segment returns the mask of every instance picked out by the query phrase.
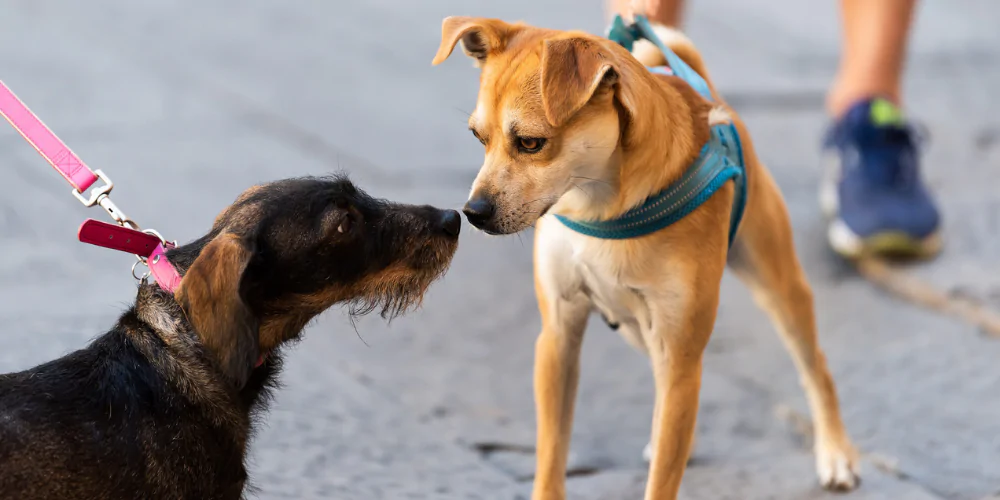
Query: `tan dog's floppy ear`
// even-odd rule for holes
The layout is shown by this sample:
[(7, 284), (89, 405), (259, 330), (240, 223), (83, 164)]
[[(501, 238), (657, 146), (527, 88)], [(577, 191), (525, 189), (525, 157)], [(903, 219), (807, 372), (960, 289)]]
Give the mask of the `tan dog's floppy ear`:
[(436, 55), (432, 61), (432, 65), (440, 64), (450, 56), (456, 44), (461, 40), (464, 51), (467, 55), (477, 60), (478, 65), (482, 63), (490, 52), (501, 49), (507, 34), (508, 25), (502, 21), (491, 19), (456, 16), (452, 16), (444, 19), (442, 23), (442, 40)]
[(611, 88), (617, 81), (618, 75), (611, 61), (612, 55), (595, 41), (579, 38), (565, 38), (544, 41), (541, 65), (541, 91), (544, 110), (548, 121), (557, 128), (583, 107), (601, 87)]
[(223, 233), (207, 244), (184, 275), (175, 297), (206, 348), (213, 357), (224, 374), (240, 388), (245, 385), (259, 355), (258, 323), (242, 297), (241, 286), (245, 270), (253, 254), (247, 243), (237, 235), (230, 233)]

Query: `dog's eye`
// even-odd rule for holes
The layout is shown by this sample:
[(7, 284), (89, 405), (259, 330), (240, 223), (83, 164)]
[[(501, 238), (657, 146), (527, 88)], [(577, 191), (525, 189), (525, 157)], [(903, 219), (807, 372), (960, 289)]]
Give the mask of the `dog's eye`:
[(337, 226), (337, 232), (342, 234), (350, 232), (353, 223), (350, 216), (345, 216)]
[(486, 145), (486, 141), (479, 134), (475, 129), (470, 128), (470, 130), (475, 137), (485, 146)]
[(546, 139), (540, 138), (535, 138), (517, 137), (516, 142), (518, 150), (524, 153), (535, 153), (541, 150), (544, 146), (546, 142)]

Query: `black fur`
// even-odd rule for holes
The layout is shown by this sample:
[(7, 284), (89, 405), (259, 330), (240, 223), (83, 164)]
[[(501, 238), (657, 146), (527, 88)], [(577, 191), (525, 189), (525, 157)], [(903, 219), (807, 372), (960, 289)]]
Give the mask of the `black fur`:
[[(0, 375), (0, 499), (239, 499), (248, 479), (244, 462), (254, 416), (263, 411), (281, 366), (280, 345), (297, 338), (308, 320), (337, 301), (352, 304), (356, 313), (379, 309), (385, 316), (398, 314), (417, 301), (430, 282), (444, 272), (458, 243), (453, 211), (394, 204), (369, 197), (344, 178), (284, 180), (250, 189), (220, 216), (209, 234), (170, 252), (169, 258), (184, 276), (180, 290), (189, 289), (180, 302), (154, 284), (140, 285), (135, 304), (122, 315), (115, 326), (83, 349), (22, 372)], [(201, 256), (212, 259), (210, 245), (233, 247), (248, 258), (241, 276), (207, 276), (196, 294), (188, 272)], [(245, 315), (241, 328), (254, 330), (251, 342), (226, 331), (197, 331), (195, 317), (208, 310)], [(236, 300), (246, 309), (220, 307), (199, 309), (198, 296), (227, 305)], [(223, 282), (232, 282), (234, 297), (217, 297), (228, 290)], [(265, 354), (265, 362), (256, 368), (253, 361)], [(215, 242), (227, 234), (233, 243)]]

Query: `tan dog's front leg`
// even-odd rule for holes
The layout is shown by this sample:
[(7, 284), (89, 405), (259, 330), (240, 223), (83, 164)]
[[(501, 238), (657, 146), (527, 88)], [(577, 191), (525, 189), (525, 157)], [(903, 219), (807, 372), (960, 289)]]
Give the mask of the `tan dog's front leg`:
[(651, 462), (645, 496), (646, 500), (676, 500), (692, 447), (698, 410), (702, 371), (702, 357), (714, 326), (719, 299), (719, 284), (723, 269), (723, 260), (676, 266), (691, 273), (675, 272), (673, 281), (665, 280), (664, 294), (646, 296), (652, 318), (649, 329), (644, 333), (654, 375), (656, 398), (651, 440)]
[[(543, 329), (536, 342), (534, 380), (535, 400), (537, 415), (536, 475), (532, 499), (537, 500), (561, 500), (565, 498), (565, 475), (579, 374), (579, 359), (581, 345), (589, 308), (562, 303), (555, 309), (559, 314), (543, 314)], [(540, 296), (539, 302), (545, 312), (545, 299)]]
[(687, 352), (691, 346), (685, 346), (685, 350), (673, 349), (667, 344), (664, 350), (651, 350), (657, 395), (657, 410), (654, 415), (651, 449), (652, 458), (646, 492), (646, 500), (676, 499), (692, 446), (698, 408), (702, 366), (701, 355)]

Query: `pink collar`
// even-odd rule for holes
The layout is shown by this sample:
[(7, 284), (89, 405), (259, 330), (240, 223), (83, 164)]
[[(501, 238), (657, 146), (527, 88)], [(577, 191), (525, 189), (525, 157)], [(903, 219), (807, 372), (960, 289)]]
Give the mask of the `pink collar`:
[(181, 278), (175, 267), (167, 260), (166, 251), (175, 247), (172, 243), (162, 241), (159, 236), (127, 227), (98, 221), (88, 218), (80, 227), (78, 231), (78, 239), (82, 242), (134, 254), (149, 267), (149, 272), (156, 280), (162, 289), (172, 294), (180, 284)]
[[(73, 186), (72, 194), (87, 207), (99, 204), (119, 225), (104, 223), (90, 219), (84, 222), (77, 233), (80, 241), (135, 254), (140, 262), (149, 266), (149, 274), (155, 277), (161, 288), (170, 293), (175, 291), (181, 280), (180, 275), (166, 257), (165, 252), (176, 245), (162, 239), (155, 230), (140, 231), (138, 225), (126, 216), (111, 200), (109, 195), (115, 184), (100, 170), (93, 171), (54, 134), (44, 124), (9, 88), (0, 81), (0, 113), (42, 156), (51, 165)], [(95, 187), (84, 197), (83, 192), (92, 187), (100, 179), (104, 185)]]

